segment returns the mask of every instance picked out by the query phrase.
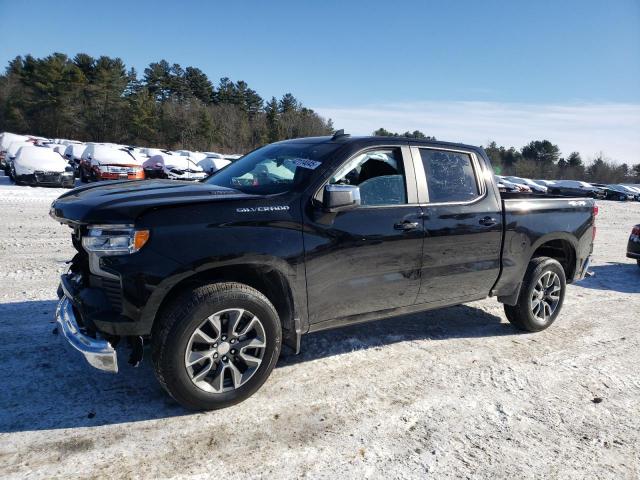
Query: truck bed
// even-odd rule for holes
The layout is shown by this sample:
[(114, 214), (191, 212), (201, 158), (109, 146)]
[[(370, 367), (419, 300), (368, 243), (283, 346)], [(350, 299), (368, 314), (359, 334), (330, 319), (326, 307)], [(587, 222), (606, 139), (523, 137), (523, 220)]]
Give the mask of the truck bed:
[(551, 250), (562, 255), (568, 284), (583, 277), (587, 266), (587, 260), (592, 251), (592, 244), (595, 226), (594, 211), (595, 202), (592, 198), (554, 196), (518, 193), (501, 193), (504, 232), (503, 237), (501, 272), (492, 292), (503, 300), (517, 294), (529, 260), (532, 256), (548, 254)]

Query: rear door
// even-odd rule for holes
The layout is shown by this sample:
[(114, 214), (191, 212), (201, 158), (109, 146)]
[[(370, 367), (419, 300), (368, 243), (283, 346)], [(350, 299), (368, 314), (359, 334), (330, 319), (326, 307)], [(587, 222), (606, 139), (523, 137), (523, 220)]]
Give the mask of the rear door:
[(502, 233), (501, 203), (493, 188), (488, 188), (492, 173), (474, 151), (426, 147), (411, 147), (416, 173), (419, 201), (423, 214), (425, 237), (422, 260), (421, 283), (417, 303), (453, 303), (458, 300), (486, 296), (499, 276)]
[(388, 147), (375, 147), (364, 149), (350, 156), (336, 171), (327, 183), (359, 185), (362, 205), (354, 209), (337, 213), (324, 213), (320, 210), (322, 186), (307, 212), (304, 229), (305, 259), (310, 323), (315, 324), (340, 318), (359, 315), (414, 304), (420, 287), (419, 270), (422, 256), (423, 224), (417, 198), (415, 175), (409, 147), (395, 145)]

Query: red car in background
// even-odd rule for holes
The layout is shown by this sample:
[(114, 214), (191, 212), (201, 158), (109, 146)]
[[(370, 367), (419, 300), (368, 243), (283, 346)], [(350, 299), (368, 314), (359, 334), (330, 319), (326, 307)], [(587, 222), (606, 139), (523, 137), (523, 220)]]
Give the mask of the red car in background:
[(83, 182), (105, 180), (141, 180), (145, 178), (144, 172), (141, 162), (125, 149), (120, 148), (116, 146), (91, 144), (85, 150), (82, 155), (79, 167), (80, 178)]

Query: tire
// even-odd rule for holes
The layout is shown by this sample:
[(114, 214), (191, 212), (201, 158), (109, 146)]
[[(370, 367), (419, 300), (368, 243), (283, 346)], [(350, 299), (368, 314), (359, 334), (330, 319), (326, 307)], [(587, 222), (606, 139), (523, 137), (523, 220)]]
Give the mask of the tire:
[[(536, 257), (530, 261), (521, 288), (518, 300), (516, 305), (504, 305), (505, 314), (510, 323), (520, 330), (531, 332), (536, 332), (546, 329), (554, 322), (561, 310), (563, 304), (566, 288), (566, 279), (564, 270), (557, 260), (547, 257)], [(544, 297), (540, 299), (540, 282), (546, 283), (552, 278), (555, 282), (550, 286), (542, 289)], [(554, 296), (547, 296), (547, 292), (551, 292)], [(550, 307), (547, 311), (545, 303)]]
[[(277, 312), (268, 299), (258, 291), (246, 285), (238, 283), (215, 283), (184, 292), (164, 310), (156, 320), (152, 334), (152, 358), (156, 376), (165, 390), (181, 405), (191, 410), (210, 410), (228, 407), (246, 399), (259, 389), (273, 370), (280, 354), (282, 337), (281, 326)], [(231, 335), (231, 331), (241, 331), (252, 326), (252, 330), (243, 337), (240, 333)], [(249, 341), (263, 345), (254, 349), (247, 345)], [(197, 360), (190, 366), (191, 359), (200, 357), (205, 360)], [(237, 347), (243, 344), (237, 351), (233, 349), (234, 343)], [(230, 326), (235, 321), (238, 328)], [(249, 358), (252, 364), (244, 360)], [(229, 337), (225, 339), (225, 331)]]

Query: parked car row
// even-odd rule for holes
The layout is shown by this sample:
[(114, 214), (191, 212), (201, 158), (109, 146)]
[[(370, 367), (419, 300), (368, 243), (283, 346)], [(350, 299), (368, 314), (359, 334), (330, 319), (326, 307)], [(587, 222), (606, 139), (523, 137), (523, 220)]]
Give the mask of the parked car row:
[(0, 168), (17, 184), (32, 184), (73, 188), (77, 177), (83, 182), (110, 180), (139, 180), (147, 178), (160, 178), (198, 181), (225, 167), (240, 157), (240, 155), (225, 155), (214, 152), (195, 152), (187, 150), (170, 151), (156, 148), (131, 146), (108, 143), (87, 142), (59, 139), (47, 139), (42, 137), (0, 132)]
[(496, 178), (500, 191), (507, 192), (521, 192), (576, 197), (574, 196), (623, 201), (640, 201), (640, 186), (632, 185), (604, 184), (592, 184), (587, 182), (574, 180), (535, 180), (512, 176), (501, 176), (497, 175)]

